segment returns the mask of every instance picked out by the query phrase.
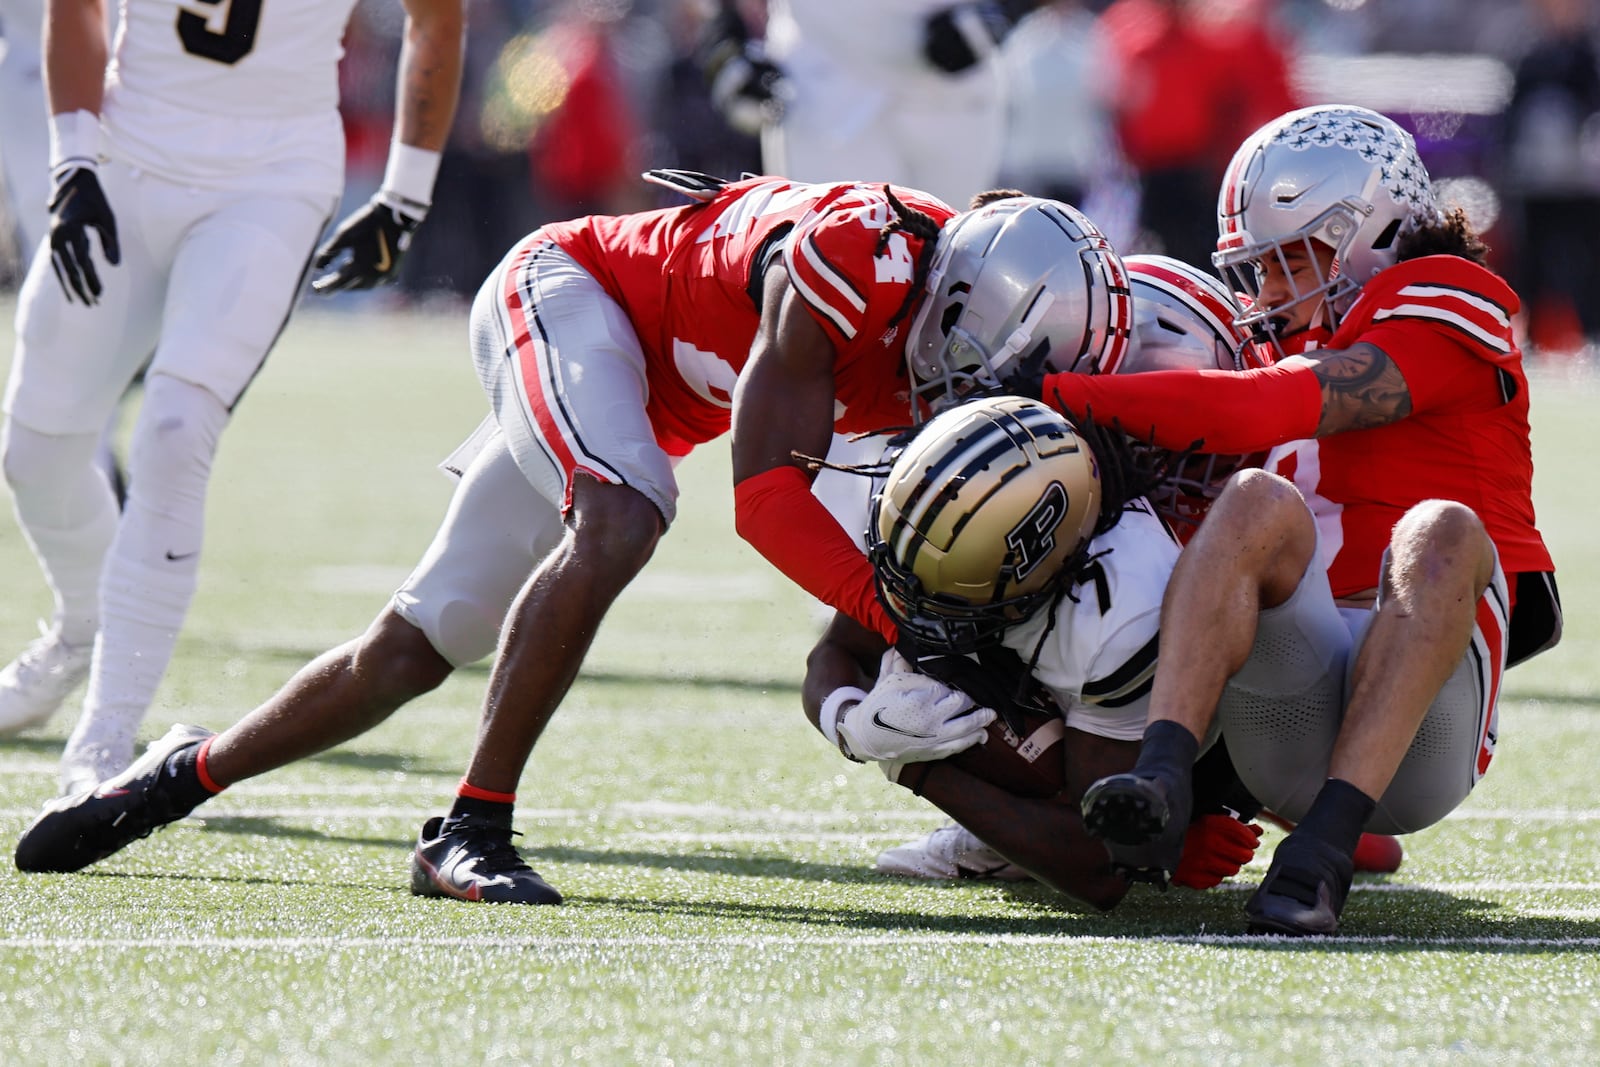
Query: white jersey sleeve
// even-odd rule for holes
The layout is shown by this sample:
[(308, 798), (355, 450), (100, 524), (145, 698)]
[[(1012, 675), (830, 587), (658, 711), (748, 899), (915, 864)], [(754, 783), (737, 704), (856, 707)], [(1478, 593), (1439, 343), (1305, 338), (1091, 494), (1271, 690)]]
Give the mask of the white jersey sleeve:
[(1052, 693), (1070, 728), (1117, 740), (1137, 740), (1143, 735), (1157, 655), (1161, 601), (1180, 547), (1164, 523), (1141, 502), (1131, 505), (1114, 528), (1091, 542), (1090, 553), (1098, 555), (1084, 570), (1071, 595), (1063, 598), (1052, 619), (1042, 614), (1008, 631), (1004, 643), (1028, 662), (1037, 654), (1033, 675)]

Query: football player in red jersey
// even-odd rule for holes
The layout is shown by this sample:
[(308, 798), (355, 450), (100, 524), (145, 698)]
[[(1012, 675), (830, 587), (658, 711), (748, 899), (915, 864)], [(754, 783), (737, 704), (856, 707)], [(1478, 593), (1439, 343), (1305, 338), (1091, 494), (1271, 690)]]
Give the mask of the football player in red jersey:
[[(519, 241), (481, 287), (471, 315), (472, 354), (493, 411), (446, 465), (461, 475), (450, 509), (427, 554), (365, 634), (313, 661), (266, 703), (222, 735), (177, 726), (127, 771), (96, 790), (53, 804), (18, 845), (22, 868), (74, 869), (133, 839), (128, 824), (160, 825), (217, 789), (360, 734), (461, 667), (496, 651), (478, 744), (452, 816), (424, 827), (413, 886), (419, 892), (538, 903), (560, 900), (509, 846), (513, 792), (535, 741), (573, 680), (603, 615), (648, 558), (676, 512), (675, 461), (728, 430), (735, 386), (759, 330), (777, 348), (812, 316), (836, 316), (859, 328), (835, 347), (808, 347), (826, 375), (838, 371), (841, 420), (847, 430), (906, 423), (911, 413), (902, 347), (878, 344), (915, 302), (915, 260), (953, 209), (913, 190), (848, 183), (809, 185), (771, 177), (734, 182), (662, 171), (653, 177), (689, 195), (687, 207), (550, 224)], [(111, 807), (132, 804), (138, 810), (102, 839)], [(128, 800), (148, 792), (162, 793), (158, 803)]]
[(1334, 933), (1352, 878), (1351, 854), (1361, 832), (1411, 833), (1440, 819), (1464, 799), (1493, 758), (1501, 671), (1559, 641), (1561, 618), (1551, 559), (1534, 522), (1527, 380), (1510, 328), (1518, 297), (1484, 265), (1485, 250), (1459, 211), (1441, 211), (1410, 136), (1388, 118), (1361, 108), (1329, 104), (1288, 113), (1248, 137), (1229, 166), (1219, 200), (1218, 265), (1254, 302), (1243, 323), (1264, 331), (1284, 353), (1276, 365), (1240, 374), (1176, 371), (1113, 378), (1052, 374), (1030, 383), (1059, 406), (1150, 431), (1157, 445), (1241, 454), (1272, 447), (1265, 469), (1234, 475), (1181, 557), (1164, 599), (1161, 659), (1139, 761), (1132, 772), (1098, 781), (1084, 796), (1085, 821), (1127, 862), (1171, 870), (1187, 815), (1190, 767), (1205, 738), (1220, 729), (1246, 786), (1272, 810), (1297, 822), (1246, 909), (1251, 930), (1295, 935)]
[[(908, 367), (902, 330), (917, 306), (949, 207), (913, 190), (851, 183), (809, 185), (772, 177), (729, 182), (663, 171), (654, 177), (690, 195), (690, 207), (554, 224), (517, 244), (480, 290), (472, 315), (473, 354), (494, 413), (452, 459), (462, 478), (442, 527), (420, 564), (365, 634), (309, 663), (274, 697), (222, 734), (176, 726), (127, 771), (94, 790), (54, 802), (22, 836), (15, 859), (23, 870), (78, 870), (188, 812), (219, 789), (355, 737), (464, 665), (496, 651), (477, 745), (450, 816), (426, 822), (413, 857), (412, 891), (475, 900), (555, 904), (561, 896), (524, 863), (510, 842), (514, 793), (534, 744), (572, 682), (602, 616), (647, 560), (675, 512), (674, 460), (733, 427), (735, 468), (777, 490), (757, 501), (757, 524), (802, 525), (811, 547), (849, 538), (802, 488), (801, 500), (783, 498), (784, 466), (806, 483), (790, 453), (825, 443), (831, 433), (899, 426), (971, 378), (973, 369), (951, 362), (954, 376)], [(864, 593), (844, 583), (831, 588), (841, 606), (873, 626), (869, 571)], [(1035, 201), (1039, 217), (1099, 236), (1077, 213)], [(751, 406), (783, 411), (749, 430), (739, 410)], [(803, 381), (791, 397), (769, 393), (788, 384), (784, 371)]]

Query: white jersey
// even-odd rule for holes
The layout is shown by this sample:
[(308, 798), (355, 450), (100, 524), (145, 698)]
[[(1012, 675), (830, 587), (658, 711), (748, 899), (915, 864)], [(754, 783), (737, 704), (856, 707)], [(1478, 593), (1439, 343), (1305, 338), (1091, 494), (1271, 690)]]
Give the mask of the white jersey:
[(355, 0), (239, 0), (181, 5), (173, 0), (120, 0), (120, 23), (107, 76), (103, 122), (109, 154), (130, 164), (176, 181), (237, 188), (300, 189), (319, 196), (340, 191), (343, 173), (343, 132), (338, 110), (338, 65), (343, 53), (342, 40)]
[(1089, 552), (1100, 556), (1089, 564), (1071, 595), (1062, 599), (1048, 633), (1049, 615), (1045, 612), (1007, 631), (1003, 643), (1028, 663), (1039, 652), (1033, 675), (1053, 696), (1070, 727), (1117, 740), (1137, 740), (1143, 735), (1157, 656), (1160, 610), (1165, 588), (1179, 553), (1179, 543), (1143, 501), (1131, 504), (1113, 529), (1091, 541)]
[(930, 16), (953, 5), (950, 0), (770, 0), (765, 40), (769, 54), (782, 66), (799, 51), (811, 51), (827, 57), (839, 67), (866, 78), (896, 80), (910, 73), (933, 75), (938, 73), (923, 56), (925, 26)]

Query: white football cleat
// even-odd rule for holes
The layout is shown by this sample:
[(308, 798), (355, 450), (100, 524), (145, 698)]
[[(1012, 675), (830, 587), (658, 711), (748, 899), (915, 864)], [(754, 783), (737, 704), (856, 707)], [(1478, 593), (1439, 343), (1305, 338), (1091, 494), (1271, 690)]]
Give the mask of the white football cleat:
[(907, 877), (942, 880), (985, 879), (1008, 881), (1025, 881), (1031, 878), (1028, 872), (1012, 863), (960, 825), (952, 823), (937, 829), (915, 841), (886, 850), (877, 857), (874, 870), (879, 873)]
[(59, 767), (61, 796), (72, 796), (94, 789), (100, 783), (121, 773), (132, 764), (136, 747), (137, 723), (130, 728), (103, 727), (92, 731), (86, 731), (81, 721), (67, 742)]
[(83, 681), (90, 671), (93, 649), (92, 642), (81, 646), (68, 645), (60, 639), (58, 630), (50, 630), (28, 645), (18, 657), (0, 671), (0, 736), (8, 735), (44, 723), (57, 711), (66, 699)]

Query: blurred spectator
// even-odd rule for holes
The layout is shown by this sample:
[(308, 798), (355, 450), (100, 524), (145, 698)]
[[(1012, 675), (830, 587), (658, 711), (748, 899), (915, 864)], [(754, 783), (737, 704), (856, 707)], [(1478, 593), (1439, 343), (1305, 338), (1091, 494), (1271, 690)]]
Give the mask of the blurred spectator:
[(1001, 59), (1010, 94), (999, 184), (1081, 207), (1102, 229), (1115, 247), (1123, 248), (1132, 238), (1138, 196), (1112, 124), (1113, 103), (1121, 92), (1121, 72), (1094, 14), (1079, 0), (1052, 0), (1022, 20), (1002, 44)]
[(557, 17), (540, 36), (536, 48), (561, 84), (548, 109), (537, 118), (529, 150), (535, 184), (551, 217), (564, 218), (593, 213), (619, 214), (644, 208), (636, 148), (641, 133), (621, 70), (612, 53), (612, 35), (626, 9), (626, 3), (600, 3), (595, 0), (570, 0), (560, 6)]
[(1538, 30), (1531, 48), (1516, 62), (1513, 95), (1504, 117), (1506, 191), (1519, 219), (1515, 286), (1527, 302), (1529, 338), (1534, 348), (1548, 352), (1570, 352), (1582, 347), (1585, 338), (1600, 340), (1600, 112), (1600, 54), (1596, 54), (1596, 8), (1585, 0), (1534, 0), (1527, 6)]
[(42, 60), (40, 51), (43, 0), (0, 0), (0, 186), (4, 186), (4, 199), (0, 201), (0, 288), (19, 284), (31, 254), (48, 230), (46, 204), (50, 193), (46, 104), (41, 70)]
[[(709, 9), (703, 0), (663, 0), (660, 15), (667, 33), (670, 52), (650, 107), (649, 160), (651, 166), (672, 167), (727, 177), (762, 170), (758, 137), (732, 128), (712, 103), (697, 50), (705, 33)], [(664, 203), (678, 204), (683, 201), (675, 194), (662, 193)], [(763, 23), (761, 14), (752, 15), (759, 29)]]
[(1102, 23), (1124, 73), (1115, 124), (1125, 155), (1140, 179), (1140, 237), (1126, 251), (1160, 252), (1197, 265), (1207, 266), (1216, 241), (1216, 196), (1225, 164), (1242, 139), (1266, 121), (1299, 105), (1290, 80), (1290, 51), (1275, 26), (1273, 0), (1115, 0), (1102, 14)]
[(499, 122), (496, 102), (503, 90), (508, 58), (529, 17), (521, 0), (470, 0), (467, 6), (468, 32), (460, 105), (441, 160), (429, 225), (419, 230), (401, 270), (400, 289), (410, 297), (449, 296), (463, 302), (469, 301), (514, 239), (537, 225), (530, 194), (526, 127), (509, 131)]

